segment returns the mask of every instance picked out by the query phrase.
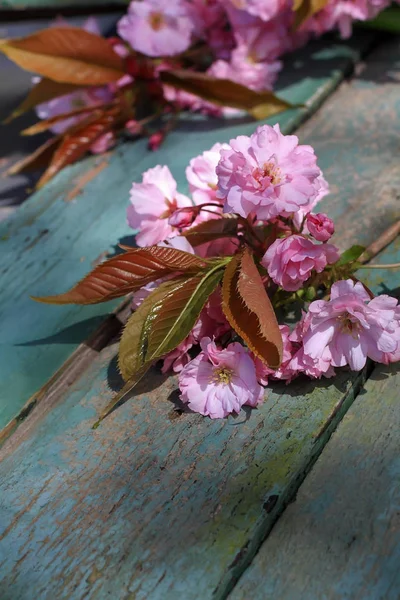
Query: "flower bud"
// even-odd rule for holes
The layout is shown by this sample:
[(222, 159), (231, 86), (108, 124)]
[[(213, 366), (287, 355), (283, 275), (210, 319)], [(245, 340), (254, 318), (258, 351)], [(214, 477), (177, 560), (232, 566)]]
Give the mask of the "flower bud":
[(154, 151), (158, 150), (164, 140), (165, 136), (165, 133), (161, 130), (149, 136), (148, 144), (148, 148), (152, 151)]
[(199, 211), (197, 207), (185, 207), (175, 211), (169, 218), (168, 222), (171, 226), (179, 228), (184, 228), (190, 226), (194, 221), (198, 215)]
[(334, 232), (334, 223), (326, 214), (320, 213), (317, 214), (309, 213), (306, 218), (306, 222), (309, 233), (318, 241), (324, 242), (330, 239)]

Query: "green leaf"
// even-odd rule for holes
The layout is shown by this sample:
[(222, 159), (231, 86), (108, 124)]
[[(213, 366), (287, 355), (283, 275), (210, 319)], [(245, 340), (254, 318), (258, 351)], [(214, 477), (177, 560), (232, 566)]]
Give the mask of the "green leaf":
[(182, 70), (162, 71), (160, 75), (161, 80), (166, 84), (193, 94), (217, 105), (230, 107), (245, 110), (251, 114), (255, 119), (264, 119), (294, 106), (279, 98), (269, 91), (257, 92), (228, 79), (219, 79), (202, 73), (180, 69)]
[(400, 8), (394, 6), (388, 8), (377, 15), (374, 19), (367, 21), (358, 21), (354, 24), (358, 27), (367, 28), (378, 30), (387, 31), (394, 33), (400, 33)]
[(357, 260), (365, 250), (365, 247), (358, 245), (354, 245), (346, 250), (341, 256), (338, 262), (333, 266), (335, 267), (342, 266)]
[(119, 353), (119, 368), (126, 383), (122, 390), (114, 397), (101, 414), (93, 428), (97, 428), (101, 421), (125, 401), (127, 395), (145, 374), (152, 364), (161, 357), (176, 348), (187, 336), (194, 326), (206, 302), (221, 280), (226, 261), (222, 261), (206, 272), (190, 277), (182, 277), (162, 283), (156, 290), (149, 295), (130, 318), (125, 327), (121, 339)]

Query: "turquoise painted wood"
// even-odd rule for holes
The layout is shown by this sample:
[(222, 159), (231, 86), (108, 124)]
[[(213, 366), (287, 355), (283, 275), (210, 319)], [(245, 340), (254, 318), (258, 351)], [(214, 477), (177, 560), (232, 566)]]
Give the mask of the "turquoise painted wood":
[[(29, 199), (13, 218), (0, 225), (0, 245), (2, 260), (0, 272), (0, 320), (1, 324), (0, 359), (0, 428), (16, 416), (24, 405), (62, 364), (115, 304), (81, 308), (73, 306), (55, 307), (36, 304), (29, 299), (29, 294), (45, 295), (66, 290), (81, 277), (122, 238), (132, 233), (124, 221), (131, 182), (140, 178), (143, 171), (158, 163), (168, 163), (180, 186), (184, 186), (184, 169), (190, 157), (202, 152), (217, 141), (228, 141), (231, 137), (252, 132), (257, 124), (247, 119), (225, 123), (217, 120), (191, 119), (181, 123), (177, 131), (171, 134), (161, 150), (154, 154), (147, 151), (145, 140), (120, 146), (110, 156), (91, 158), (63, 171), (56, 179)], [(307, 107), (288, 111), (272, 120), (279, 122), (285, 132), (293, 131), (306, 116), (313, 112), (337, 84), (374, 37), (364, 34), (351, 43), (314, 43), (289, 61), (280, 81), (280, 93), (294, 103), (306, 103)]]
[[(155, 370), (139, 385), (134, 397), (94, 431), (89, 428), (120, 383), (115, 367), (116, 344), (103, 349), (84, 374), (74, 381), (58, 403), (47, 397), (2, 448), (0, 512), (4, 520), (0, 535), (0, 587), (5, 600), (54, 599), (168, 599), (225, 599), (283, 510), (322, 451), (330, 435), (357, 395), (366, 373), (355, 375), (342, 370), (332, 382), (297, 382), (268, 390), (264, 405), (257, 410), (244, 411), (237, 417), (215, 422), (187, 412), (177, 402), (176, 381)], [(329, 149), (335, 158), (336, 185), (333, 196), (320, 207), (326, 211), (340, 203), (335, 198), (354, 198), (359, 179), (347, 176), (349, 149), (341, 156), (340, 145), (359, 147), (355, 132), (364, 130), (364, 108), (370, 104), (369, 85), (381, 89), (378, 84), (357, 79), (345, 85), (348, 95), (359, 96), (353, 113), (343, 113), (351, 121), (347, 138), (344, 134)], [(299, 133), (302, 142), (314, 144), (314, 135), (303, 135), (309, 127), (318, 133), (318, 121), (324, 122), (325, 106)], [(358, 163), (360, 178), (379, 171), (371, 156)], [(370, 241), (378, 231), (368, 217), (360, 239)], [(397, 97), (386, 83), (387, 111), (392, 114)], [(355, 219), (347, 219), (338, 239), (343, 245)], [(364, 208), (376, 211), (377, 200), (370, 194)], [(331, 100), (341, 106), (345, 100), (342, 88)], [(393, 59), (393, 47), (385, 43), (387, 62)], [(366, 96), (355, 92), (365, 85)], [(375, 161), (383, 160), (378, 152)]]
[(233, 600), (335, 600), (339, 599), (396, 600), (400, 597), (400, 524), (399, 520), (400, 486), (399, 434), (400, 430), (400, 373), (398, 365), (377, 367), (338, 428), (297, 495), (296, 502), (290, 505), (229, 598)]

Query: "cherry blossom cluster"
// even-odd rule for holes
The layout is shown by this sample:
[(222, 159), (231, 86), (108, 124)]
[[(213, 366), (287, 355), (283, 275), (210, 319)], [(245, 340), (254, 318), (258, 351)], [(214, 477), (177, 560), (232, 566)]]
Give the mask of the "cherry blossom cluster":
[[(312, 147), (300, 144), (296, 135), (282, 135), (278, 125), (259, 127), (251, 137), (240, 136), (225, 144), (216, 144), (209, 150), (191, 160), (185, 172), (190, 196), (178, 193), (176, 182), (167, 166), (157, 166), (145, 172), (140, 183), (133, 182), (127, 214), (128, 223), (137, 233), (137, 246), (166, 245), (208, 258), (234, 255), (244, 243), (249, 244), (274, 307), (287, 300), (308, 298), (300, 320), (292, 330), (285, 324), (279, 325), (283, 343), (283, 360), (278, 370), (271, 369), (248, 350), (229, 325), (221, 306), (221, 292), (218, 287), (204, 307), (194, 328), (181, 344), (164, 358), (163, 371), (171, 370), (178, 373), (181, 398), (192, 410), (214, 418), (224, 417), (246, 405), (255, 406), (263, 400), (264, 388), (271, 379), (289, 382), (302, 373), (312, 378), (333, 377), (335, 368), (347, 365), (353, 370), (362, 370), (368, 358), (384, 364), (400, 360), (400, 307), (396, 299), (386, 295), (376, 297), (352, 275), (345, 278), (337, 277), (340, 253), (331, 240), (334, 230), (334, 223), (326, 214), (316, 212), (316, 207), (329, 190)], [(188, 240), (203, 222), (220, 219), (236, 219), (238, 231), (192, 247)], [(134, 293), (134, 309), (159, 285), (159, 280)]]
[[(337, 29), (344, 38), (351, 34), (353, 22), (371, 19), (390, 4), (390, 0), (329, 0), (325, 6), (295, 29), (294, 22), (293, 0), (132, 0), (126, 14), (120, 19), (117, 29), (120, 37), (108, 39), (115, 51), (127, 61), (127, 73), (119, 82), (98, 88), (86, 88), (41, 104), (36, 110), (40, 119), (48, 119), (81, 108), (112, 101), (118, 90), (130, 88), (137, 80), (146, 81), (154, 101), (163, 104), (165, 111), (186, 109), (215, 116), (234, 115), (238, 110), (228, 107), (222, 107), (181, 89), (176, 89), (159, 81), (160, 72), (176, 68), (198, 70), (218, 79), (227, 79), (256, 91), (271, 91), (282, 66), (281, 58), (286, 54), (302, 46), (311, 38)], [(116, 143), (115, 131), (108, 131), (91, 146), (92, 153), (103, 153)], [(64, 133), (72, 125), (84, 119), (85, 115), (73, 115), (49, 127), (56, 134)], [(126, 133), (136, 135), (147, 134), (143, 124), (135, 118), (129, 118), (123, 127)], [(156, 150), (164, 140), (166, 132), (162, 130), (149, 134), (149, 149)], [(99, 34), (96, 22), (91, 17), (83, 26), (87, 31)], [(59, 20), (54, 25), (67, 25)]]

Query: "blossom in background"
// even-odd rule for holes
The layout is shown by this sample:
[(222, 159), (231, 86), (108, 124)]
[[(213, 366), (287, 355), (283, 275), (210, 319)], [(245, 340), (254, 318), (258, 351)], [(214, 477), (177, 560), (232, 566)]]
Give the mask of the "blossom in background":
[(248, 13), (248, 14), (259, 18), (264, 21), (269, 21), (290, 4), (287, 0), (222, 0), (223, 4), (227, 5), (228, 9), (229, 7)]
[(232, 52), (230, 61), (218, 60), (211, 66), (207, 72), (210, 75), (219, 79), (227, 79), (235, 82), (257, 91), (267, 90), (271, 90), (275, 82), (277, 75), (280, 70), (282, 65), (279, 61), (269, 62), (257, 62), (250, 53), (248, 46), (242, 45), (235, 48)]
[(194, 23), (190, 16), (186, 3), (180, 0), (141, 0), (143, 1), (133, 0), (129, 6), (128, 13), (122, 17), (118, 24), (118, 34), (135, 50), (151, 57), (170, 56), (178, 54), (184, 51), (189, 47), (194, 27)]
[(222, 418), (234, 412), (238, 413), (243, 405), (257, 406), (263, 400), (264, 388), (258, 383), (254, 363), (244, 347), (237, 342), (229, 344), (225, 349), (218, 349), (215, 343), (208, 337), (202, 339), (201, 344), (202, 352), (185, 366), (179, 375), (179, 385), (181, 393), (181, 400), (193, 410), (211, 418)]
[(354, 21), (364, 21), (376, 17), (378, 13), (387, 7), (391, 4), (391, 0), (331, 0), (325, 7), (304, 23), (301, 29), (304, 31), (309, 31), (319, 36), (326, 32), (337, 28), (343, 38), (349, 38), (352, 32), (352, 25)]
[(329, 351), (332, 365), (338, 367), (348, 364), (353, 370), (359, 370), (364, 367), (367, 357), (378, 362), (388, 363), (397, 360), (399, 356), (400, 316), (400, 308), (396, 299), (386, 295), (382, 295), (371, 300), (369, 295), (362, 284), (349, 279), (333, 283), (331, 290), (331, 296), (329, 301), (319, 300), (312, 302), (309, 307), (309, 324), (303, 340), (304, 352), (313, 359), (319, 359)]
[(259, 219), (267, 220), (278, 215), (288, 215), (298, 210), (317, 197), (321, 185), (320, 180), (321, 172), (316, 163), (316, 157), (311, 146), (299, 145), (297, 136), (285, 136), (280, 131), (279, 125), (271, 126), (265, 125), (258, 128), (252, 136), (240, 136), (230, 141), (230, 150), (221, 150), (221, 158), (216, 170), (218, 177), (218, 188), (217, 197), (226, 201), (224, 211), (237, 213), (245, 217), (254, 212)]
[(333, 244), (315, 244), (311, 240), (299, 235), (293, 235), (286, 238), (279, 238), (270, 246), (261, 261), (261, 264), (268, 270), (268, 274), (275, 283), (287, 291), (295, 291), (299, 289), (305, 281), (309, 279), (313, 271), (319, 273), (323, 271), (327, 265), (335, 263), (339, 258), (339, 251)]
[(321, 242), (325, 242), (331, 238), (334, 232), (334, 223), (326, 214), (322, 213), (308, 213), (306, 219), (306, 224), (308, 231), (316, 240)]
[(167, 220), (179, 207), (192, 206), (191, 199), (177, 192), (177, 184), (168, 167), (159, 165), (146, 171), (143, 175), (142, 183), (133, 183), (130, 194), (130, 204), (127, 210), (127, 218), (129, 226), (140, 231), (136, 237), (136, 243), (140, 246), (152, 245), (179, 233), (178, 229), (172, 227)]

